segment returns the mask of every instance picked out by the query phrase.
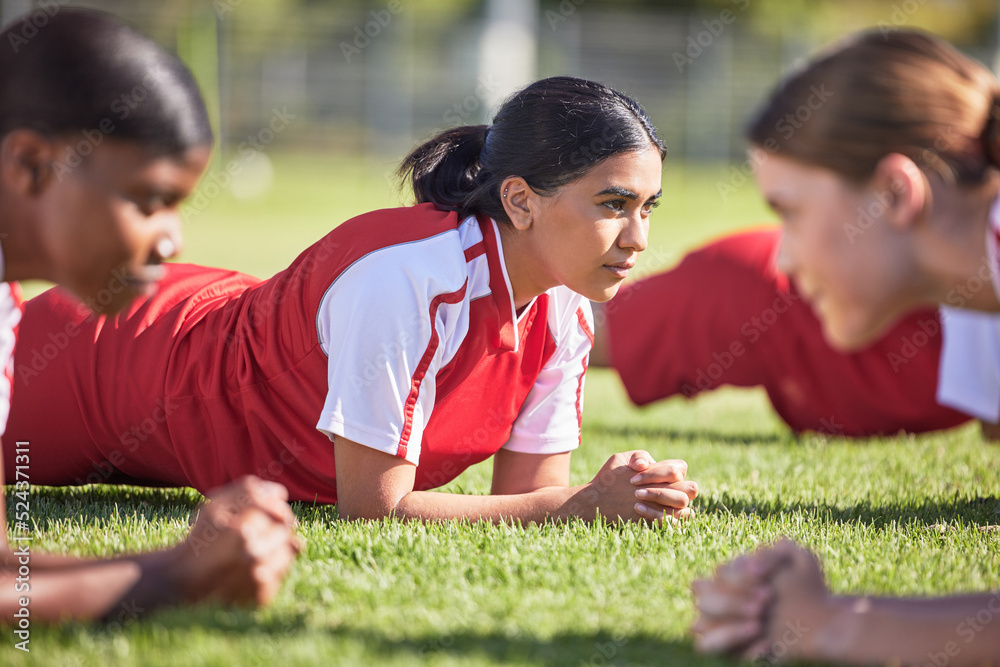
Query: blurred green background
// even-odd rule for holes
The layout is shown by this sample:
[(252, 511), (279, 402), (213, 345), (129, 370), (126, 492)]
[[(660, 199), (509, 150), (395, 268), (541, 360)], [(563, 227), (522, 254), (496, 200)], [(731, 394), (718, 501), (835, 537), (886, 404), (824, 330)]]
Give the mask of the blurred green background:
[[(536, 78), (564, 73), (599, 80), (634, 96), (645, 106), (670, 149), (664, 172), (664, 202), (653, 218), (650, 245), (632, 279), (674, 264), (686, 250), (726, 231), (772, 220), (753, 190), (741, 135), (747, 116), (785, 71), (813, 50), (854, 30), (918, 27), (933, 30), (991, 66), (997, 59), (998, 0), (334, 0), (103, 0), (67, 3), (0, 0), (3, 21), (44, 21), (44, 15), (63, 5), (96, 7), (117, 13), (177, 52), (191, 66), (202, 86), (218, 135), (214, 164), (185, 209), (186, 247), (182, 261), (223, 266), (266, 277), (285, 267), (296, 254), (352, 214), (408, 202), (392, 176), (398, 161), (419, 140), (452, 125), (485, 122), (508, 94)], [(27, 294), (36, 294), (43, 286), (29, 284)]]

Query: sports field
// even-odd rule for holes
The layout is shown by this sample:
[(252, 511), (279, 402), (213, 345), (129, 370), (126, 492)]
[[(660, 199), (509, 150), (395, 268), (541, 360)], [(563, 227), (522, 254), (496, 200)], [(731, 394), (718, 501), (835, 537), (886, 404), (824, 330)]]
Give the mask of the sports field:
[[(835, 591), (919, 595), (1000, 588), (1000, 502), (997, 493), (1000, 446), (983, 444), (974, 426), (924, 437), (850, 441), (813, 436), (796, 440), (773, 414), (762, 393), (728, 390), (692, 401), (673, 400), (642, 410), (630, 406), (614, 373), (596, 369), (588, 377), (583, 446), (573, 457), (573, 483), (587, 482), (612, 452), (643, 448), (659, 458), (684, 458), (701, 489), (697, 516), (681, 528), (572, 523), (528, 528), (471, 524), (342, 523), (333, 507), (296, 507), (306, 547), (274, 605), (260, 612), (205, 608), (157, 612), (123, 607), (117, 623), (101, 626), (31, 627), (30, 654), (14, 649), (15, 638), (6, 630), (0, 649), (0, 664), (77, 665), (496, 665), (716, 665), (725, 661), (695, 657), (687, 629), (694, 619), (689, 583), (732, 556), (787, 534), (819, 552)], [(203, 198), (204, 210), (189, 213), (184, 259), (270, 276), (336, 223), (356, 213), (402, 202), (386, 178), (392, 163), (359, 165), (348, 161), (276, 157), (274, 189), (264, 198), (240, 202), (227, 195)], [(33, 550), (101, 556), (169, 545), (184, 535), (197, 492), (107, 487), (32, 490)], [(684, 251), (719, 234), (770, 219), (749, 183), (721, 199), (718, 182), (733, 184), (728, 166), (666, 168), (663, 205), (653, 214), (650, 249), (637, 268), (638, 275), (673, 264)], [(483, 464), (465, 473), (445, 490), (487, 494), (491, 469)]]

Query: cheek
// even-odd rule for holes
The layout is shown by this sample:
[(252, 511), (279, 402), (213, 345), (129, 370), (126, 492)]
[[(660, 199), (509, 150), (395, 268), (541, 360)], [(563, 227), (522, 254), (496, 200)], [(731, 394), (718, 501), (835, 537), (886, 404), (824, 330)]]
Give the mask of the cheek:
[(114, 248), (115, 253), (130, 261), (137, 260), (151, 245), (153, 241), (153, 226), (146, 223), (136, 212), (125, 210), (121, 207), (109, 211), (111, 223), (107, 239), (109, 247)]

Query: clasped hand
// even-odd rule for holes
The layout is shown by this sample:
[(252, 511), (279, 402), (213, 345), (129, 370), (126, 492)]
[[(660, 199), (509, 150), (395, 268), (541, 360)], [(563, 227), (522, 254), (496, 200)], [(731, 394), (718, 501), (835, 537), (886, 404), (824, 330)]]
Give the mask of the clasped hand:
[(670, 522), (689, 517), (693, 511), (688, 505), (698, 494), (697, 483), (685, 479), (688, 465), (682, 460), (670, 459), (657, 462), (649, 453), (643, 450), (634, 450), (613, 455), (585, 488), (585, 499), (605, 518), (635, 521)]

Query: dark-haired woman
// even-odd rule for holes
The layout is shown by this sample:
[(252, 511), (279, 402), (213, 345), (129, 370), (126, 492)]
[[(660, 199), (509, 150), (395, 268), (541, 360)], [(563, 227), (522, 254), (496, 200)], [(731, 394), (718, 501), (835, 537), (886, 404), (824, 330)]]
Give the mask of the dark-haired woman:
[[(758, 187), (784, 224), (777, 266), (792, 278), (823, 324), (824, 334), (833, 346), (847, 351), (868, 344), (903, 313), (915, 307), (940, 304), (977, 311), (1000, 312), (1000, 83), (987, 68), (969, 59), (942, 40), (919, 31), (876, 31), (856, 35), (797, 71), (768, 98), (749, 127), (754, 149), (767, 154), (756, 172)], [(713, 579), (695, 583), (701, 617), (695, 627), (702, 649), (764, 658), (862, 664), (978, 666), (1000, 664), (1000, 593), (973, 593), (943, 598), (903, 599), (831, 594), (815, 556), (794, 544), (783, 542), (720, 567)], [(951, 377), (951, 400), (996, 386), (1000, 371), (1000, 343), (994, 326), (964, 326), (976, 364)], [(829, 97), (792, 136), (781, 135), (782, 120), (812, 97), (821, 85)], [(996, 582), (996, 543), (973, 545), (984, 561), (985, 574)]]
[[(191, 75), (181, 63), (144, 36), (103, 14), (61, 8), (30, 40), (16, 42), (16, 21), (0, 37), (0, 160), (0, 288), (0, 360), (6, 372), (0, 382), (0, 434), (7, 419), (11, 398), (14, 347), (20, 325), (20, 346), (38, 343), (25, 329), (16, 279), (46, 279), (60, 284), (96, 312), (113, 314), (139, 294), (149, 294), (162, 272), (160, 262), (174, 255), (180, 247), (178, 203), (191, 191), (208, 161), (212, 137), (203, 102)], [(246, 478), (214, 493), (187, 540), (173, 549), (110, 560), (90, 560), (33, 553), (28, 531), (33, 524), (31, 485), (51, 454), (41, 432), (30, 429), (15, 437), (5, 434), (6, 472), (14, 491), (11, 510), (18, 530), (14, 542), (7, 542), (4, 503), (0, 495), (0, 624), (14, 624), (17, 648), (30, 651), (30, 622), (102, 618), (176, 602), (209, 599), (227, 602), (265, 602), (273, 596), (298, 547), (290, 531), (292, 517), (279, 485)], [(113, 101), (145, 85), (146, 98), (126, 115), (115, 114)], [(61, 408), (52, 406), (44, 420), (58, 421)]]
[[(337, 504), (343, 517), (536, 521), (572, 516), (650, 520), (687, 516), (696, 488), (681, 461), (654, 462), (644, 451), (615, 455), (591, 484), (569, 488), (569, 453), (579, 445), (584, 378), (592, 338), (589, 299), (605, 301), (615, 293), (646, 244), (649, 212), (659, 199), (663, 145), (642, 109), (631, 99), (602, 85), (569, 77), (538, 81), (516, 94), (501, 108), (491, 126), (463, 127), (446, 132), (414, 150), (402, 164), (418, 202), (415, 206), (376, 211), (345, 222), (300, 255), (289, 268), (263, 283), (238, 274), (190, 266), (171, 266), (160, 292), (108, 322), (89, 321), (58, 293), (45, 294), (29, 306), (41, 342), (67, 317), (80, 327), (46, 369), (32, 373), (28, 348), (18, 358), (15, 433), (36, 432), (52, 453), (34, 474), (48, 485), (86, 481), (98, 465), (111, 473), (97, 478), (206, 488), (251, 472), (285, 483), (293, 499)], [(492, 496), (476, 496), (428, 492), (489, 457), (494, 459)], [(62, 415), (57, 424), (43, 418), (56, 406)], [(98, 366), (120, 371), (97, 374)]]

